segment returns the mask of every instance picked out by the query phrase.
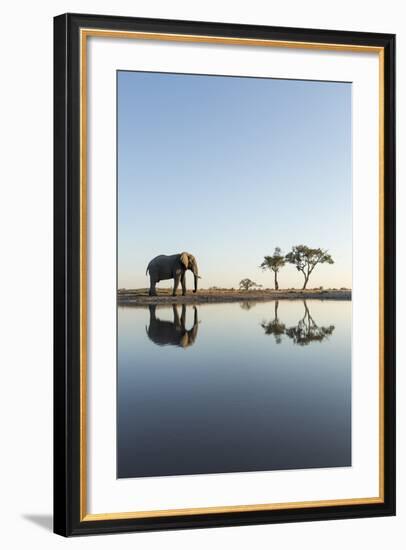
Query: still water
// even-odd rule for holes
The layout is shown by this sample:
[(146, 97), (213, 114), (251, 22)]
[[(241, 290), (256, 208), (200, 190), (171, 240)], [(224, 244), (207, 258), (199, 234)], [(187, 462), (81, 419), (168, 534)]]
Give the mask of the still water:
[(117, 478), (134, 477), (351, 466), (351, 301), (288, 301), (276, 302), (253, 302), (174, 306), (119, 306), (118, 311), (118, 375)]

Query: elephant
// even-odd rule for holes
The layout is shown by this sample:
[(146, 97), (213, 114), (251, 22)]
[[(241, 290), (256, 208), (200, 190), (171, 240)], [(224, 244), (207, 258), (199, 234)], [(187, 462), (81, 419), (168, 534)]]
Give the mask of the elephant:
[(170, 345), (178, 346), (184, 348), (191, 346), (195, 341), (197, 336), (199, 320), (198, 319), (197, 308), (193, 305), (194, 313), (194, 319), (192, 328), (188, 331), (185, 326), (186, 318), (186, 307), (183, 303), (180, 318), (179, 317), (177, 306), (173, 303), (173, 322), (159, 319), (156, 315), (156, 305), (149, 305), (150, 317), (150, 321), (149, 326), (145, 329), (150, 340), (159, 346)]
[(149, 296), (156, 296), (156, 283), (162, 280), (174, 279), (173, 296), (176, 296), (176, 292), (180, 281), (181, 282), (182, 288), (182, 295), (186, 295), (186, 279), (185, 274), (186, 270), (191, 270), (194, 275), (194, 292), (197, 292), (197, 281), (199, 277), (197, 263), (195, 257), (186, 251), (181, 253), (172, 255), (160, 255), (152, 259), (149, 263), (146, 272), (150, 277), (150, 285)]

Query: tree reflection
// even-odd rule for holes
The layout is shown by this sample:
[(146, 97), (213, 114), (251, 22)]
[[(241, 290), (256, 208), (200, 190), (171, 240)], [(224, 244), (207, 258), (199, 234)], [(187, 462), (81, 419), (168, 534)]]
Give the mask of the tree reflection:
[(278, 317), (278, 313), (279, 301), (275, 301), (274, 308), (274, 319), (267, 323), (264, 320), (261, 325), (267, 335), (273, 335), (277, 344), (280, 344), (282, 340), (282, 336), (285, 332), (286, 329), (285, 324), (281, 323)]
[(306, 301), (303, 301), (305, 312), (303, 318), (299, 321), (297, 325), (286, 329), (285, 334), (292, 339), (294, 343), (303, 346), (310, 344), (312, 342), (321, 342), (329, 337), (333, 332), (335, 328), (334, 325), (324, 326), (318, 326), (311, 315), (308, 307)]
[(333, 332), (335, 328), (335, 325), (323, 326), (317, 325), (310, 313), (309, 307), (304, 299), (303, 303), (304, 307), (304, 315), (298, 322), (296, 326), (286, 327), (285, 324), (281, 323), (278, 317), (278, 301), (275, 302), (274, 320), (267, 322), (263, 321), (261, 325), (267, 335), (274, 335), (276, 343), (281, 343), (283, 334), (285, 335), (297, 345), (304, 346), (308, 345), (313, 342), (321, 342), (327, 339)]
[(255, 307), (256, 304), (255, 301), (249, 300), (247, 300), (240, 303), (241, 310), (242, 309), (248, 311), (254, 307)]

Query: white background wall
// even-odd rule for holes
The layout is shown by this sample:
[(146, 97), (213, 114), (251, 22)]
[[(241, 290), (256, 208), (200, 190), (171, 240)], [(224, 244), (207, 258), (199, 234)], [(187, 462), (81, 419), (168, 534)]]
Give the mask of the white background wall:
[[(90, 537), (66, 540), (51, 533), (52, 494), (52, 16), (66, 12), (96, 13), (179, 19), (397, 33), (398, 131), (398, 220), (399, 280), (404, 276), (405, 260), (399, 253), (404, 249), (406, 194), (401, 184), (405, 175), (405, 108), (401, 98), (406, 96), (406, 33), (401, 1), (343, 0), (332, 2), (321, 0), (252, 1), (191, 0), (83, 1), (43, 0), (39, 2), (10, 1), (2, 6), (1, 45), (0, 123), (1, 139), (0, 186), (1, 266), (0, 272), (1, 353), (0, 417), (1, 421), (0, 502), (1, 545), (8, 549), (29, 547), (48, 548), (72, 547), (101, 548), (192, 548), (255, 547), (333, 549), (366, 547), (370, 550), (387, 546), (395, 549), (404, 547), (406, 511), (405, 482), (406, 451), (403, 426), (406, 419), (405, 401), (402, 397), (406, 389), (405, 354), (403, 346), (398, 350), (398, 517), (389, 518), (188, 531)], [(398, 338), (401, 344), (405, 325), (401, 308), (406, 305), (404, 287), (398, 287)]]

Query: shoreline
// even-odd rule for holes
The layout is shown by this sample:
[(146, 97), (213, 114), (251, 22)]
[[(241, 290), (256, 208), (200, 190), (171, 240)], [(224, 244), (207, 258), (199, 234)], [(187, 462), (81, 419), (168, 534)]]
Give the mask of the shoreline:
[(295, 289), (285, 290), (254, 290), (250, 291), (228, 290), (203, 290), (199, 291), (195, 294), (190, 291), (184, 296), (180, 294), (173, 297), (170, 290), (159, 290), (157, 296), (149, 296), (147, 289), (132, 290), (128, 289), (118, 290), (117, 297), (117, 306), (164, 304), (171, 304), (175, 303), (182, 304), (230, 303), (234, 302), (257, 301), (298, 300), (307, 300), (311, 299), (324, 300), (344, 300), (351, 301), (353, 292), (349, 289), (328, 289), (322, 290), (318, 289), (300, 290)]

